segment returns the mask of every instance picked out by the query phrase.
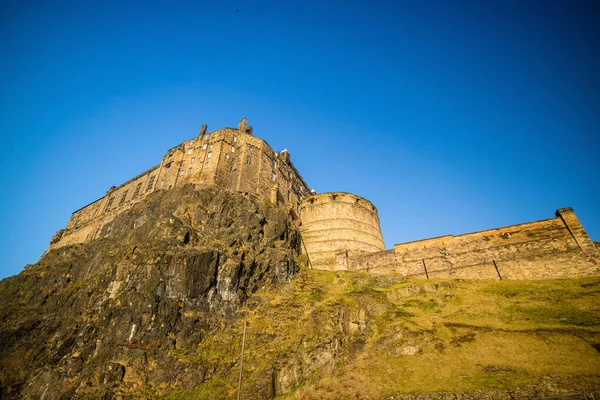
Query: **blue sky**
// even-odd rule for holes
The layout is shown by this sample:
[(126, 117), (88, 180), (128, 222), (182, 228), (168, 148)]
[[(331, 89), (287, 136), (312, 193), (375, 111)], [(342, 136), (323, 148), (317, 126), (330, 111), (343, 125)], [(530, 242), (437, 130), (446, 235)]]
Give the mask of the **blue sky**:
[(16, 274), (27, 264), (36, 262), (54, 233), (65, 226), (73, 211), (102, 196), (107, 190), (156, 164), (168, 149), (196, 135), (201, 124), (209, 124), (209, 130), (236, 125), (245, 116), (256, 133), (278, 151), (285, 147), (308, 184), (319, 192), (347, 190), (367, 198), (378, 207), (386, 245), (453, 233), (462, 233), (552, 217), (556, 208), (572, 206), (593, 240), (600, 241), (600, 158), (600, 5), (594, 1), (309, 1), (218, 1), (212, 2), (0, 1), (0, 139), (3, 151), (0, 172), (0, 255), (0, 278)]

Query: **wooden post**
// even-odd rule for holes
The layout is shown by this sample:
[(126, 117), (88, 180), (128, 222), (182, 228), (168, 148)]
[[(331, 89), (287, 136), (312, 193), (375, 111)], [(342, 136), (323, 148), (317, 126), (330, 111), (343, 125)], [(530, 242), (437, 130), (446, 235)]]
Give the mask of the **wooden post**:
[(422, 261), (424, 269), (426, 275), (426, 279), (429, 279), (428, 272), (426, 266), (425, 261), (423, 258)]
[(492, 260), (497, 273), (500, 280), (502, 280), (502, 278), (497, 265), (495, 261), (496, 260)]

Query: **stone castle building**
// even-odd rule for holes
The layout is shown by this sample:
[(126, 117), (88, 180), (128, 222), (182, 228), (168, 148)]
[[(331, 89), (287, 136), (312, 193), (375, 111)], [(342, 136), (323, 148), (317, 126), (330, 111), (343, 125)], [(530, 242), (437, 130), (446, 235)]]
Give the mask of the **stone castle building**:
[(52, 240), (49, 249), (98, 239), (104, 225), (151, 193), (184, 184), (213, 185), (286, 208), (293, 219), (299, 222), (304, 251), (312, 268), (332, 270), (361, 270), (374, 273), (395, 273), (426, 278), (437, 277), (455, 277), (475, 279), (548, 279), (600, 275), (600, 251), (597, 243), (592, 242), (571, 208), (557, 209), (555, 218), (455, 236), (451, 235), (395, 245), (391, 250), (385, 250), (377, 209), (368, 200), (350, 193), (312, 193), (290, 160), (287, 150), (276, 152), (263, 140), (253, 135), (246, 119), (242, 119), (237, 128), (224, 128), (207, 134), (206, 125), (202, 126), (199, 135), (167, 151), (160, 163), (117, 187), (111, 187), (103, 197), (74, 212), (65, 229), (58, 232)]

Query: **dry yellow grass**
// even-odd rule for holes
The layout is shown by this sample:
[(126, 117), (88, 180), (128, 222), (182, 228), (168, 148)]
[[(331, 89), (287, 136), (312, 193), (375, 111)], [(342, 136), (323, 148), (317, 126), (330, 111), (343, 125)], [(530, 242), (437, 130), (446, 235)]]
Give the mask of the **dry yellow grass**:
[[(296, 399), (384, 398), (401, 393), (469, 391), (487, 388), (511, 388), (535, 382), (544, 376), (600, 376), (600, 353), (596, 350), (600, 343), (600, 278), (553, 281), (494, 281), (404, 280), (400, 277), (381, 277), (363, 274), (305, 270), (295, 281), (279, 290), (262, 291), (253, 296), (241, 313), (247, 313), (248, 325), (243, 381), (244, 398), (254, 398), (258, 387), (271, 385), (274, 371), (298, 365), (302, 372), (295, 387), (277, 397)], [(173, 356), (200, 358), (211, 372), (204, 383), (191, 390), (169, 393), (166, 398), (233, 398), (237, 389), (237, 372), (241, 344), (242, 318), (233, 323), (224, 320), (220, 330), (206, 336), (195, 353)], [(343, 315), (350, 315), (349, 320), (356, 328), (350, 331), (344, 326)], [(360, 314), (364, 320), (361, 327)]]

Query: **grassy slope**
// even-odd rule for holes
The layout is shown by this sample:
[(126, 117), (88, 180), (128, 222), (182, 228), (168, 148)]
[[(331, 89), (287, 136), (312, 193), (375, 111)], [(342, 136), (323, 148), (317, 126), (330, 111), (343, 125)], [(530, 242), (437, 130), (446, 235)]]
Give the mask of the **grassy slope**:
[[(543, 376), (599, 377), (600, 371), (600, 294), (600, 278), (552, 281), (498, 281), (404, 280), (399, 277), (369, 276), (365, 274), (304, 270), (293, 283), (277, 291), (257, 292), (248, 302), (248, 326), (244, 370), (244, 398), (257, 398), (261, 388), (271, 385), (274, 369), (297, 377), (279, 398), (309, 399), (362, 398), (379, 399), (402, 393), (457, 392), (494, 388), (509, 389), (538, 381)], [(192, 390), (168, 393), (165, 398), (235, 398), (243, 324), (241, 319), (234, 324), (225, 322), (191, 353), (172, 353), (175, 358), (202, 360), (211, 372), (205, 382)], [(344, 314), (349, 316), (344, 327)]]

